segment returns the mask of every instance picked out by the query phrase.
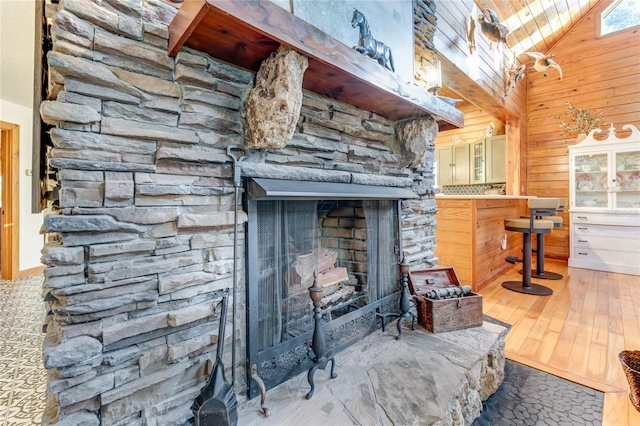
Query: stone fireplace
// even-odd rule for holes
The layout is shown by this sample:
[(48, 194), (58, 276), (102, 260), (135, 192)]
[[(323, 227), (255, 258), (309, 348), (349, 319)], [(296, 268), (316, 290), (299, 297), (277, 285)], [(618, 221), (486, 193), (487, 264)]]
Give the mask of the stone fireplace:
[[(182, 424), (192, 416), (190, 407), (208, 377), (207, 361), (211, 359), (220, 338), (225, 340), (225, 366), (236, 371), (234, 387), (240, 399), (256, 395), (247, 370), (254, 361), (269, 387), (304, 369), (311, 310), (304, 276), (292, 268), (315, 256), (332, 262), (321, 273), (339, 274), (341, 280), (329, 283), (325, 301), (328, 341), (335, 352), (376, 327), (375, 312), (395, 309), (398, 286), (397, 265), (403, 255), (416, 267), (435, 266), (433, 143), (439, 125), (429, 114), (412, 119), (396, 120), (307, 91), (303, 92), (290, 137), (282, 147), (246, 147), (246, 98), (256, 83), (256, 74), (185, 47), (173, 59), (167, 53), (170, 24), (178, 9), (162, 0), (89, 2), (69, 0), (47, 6), (47, 16), (52, 22), (53, 49), (48, 55), (48, 100), (41, 105), (42, 120), (51, 126), (48, 162), (59, 197), (45, 223), (49, 241), (42, 252), (45, 271), (44, 299), (48, 309), (44, 355), (49, 378), (45, 423), (123, 425)], [(235, 330), (218, 337), (219, 303), (223, 293), (233, 286), (234, 206), (237, 201), (241, 210), (236, 305)], [(232, 163), (225, 150), (232, 145), (248, 148), (241, 166), (244, 199), (235, 201)], [(260, 283), (277, 282), (280, 287), (271, 289), (269, 312), (285, 307), (286, 318), (264, 315)], [(291, 358), (290, 367), (269, 369), (277, 356)], [(299, 211), (292, 216), (259, 215), (260, 211)], [(282, 355), (275, 355), (273, 342), (289, 344)], [(297, 183), (291, 192), (282, 196), (282, 182)], [(274, 258), (285, 256), (288, 261), (274, 265)], [(231, 366), (232, 346), (239, 356)], [(303, 222), (290, 228), (291, 217)]]
[[(404, 198), (417, 198), (410, 190), (397, 188), (378, 188), (354, 184), (257, 179), (250, 180), (247, 199), (248, 217), (247, 247), (248, 365), (256, 365), (268, 389), (309, 368), (308, 346), (314, 325), (312, 307), (308, 290), (315, 280), (324, 287), (322, 304), (329, 349), (338, 349), (368, 334), (377, 327), (376, 312), (397, 311), (398, 271), (401, 250), (399, 236), (399, 199)], [(248, 379), (250, 397), (257, 395), (257, 385)]]

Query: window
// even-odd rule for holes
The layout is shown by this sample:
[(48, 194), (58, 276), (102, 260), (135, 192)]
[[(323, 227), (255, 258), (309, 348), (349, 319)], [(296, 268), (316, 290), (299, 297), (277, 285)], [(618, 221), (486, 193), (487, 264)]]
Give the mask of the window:
[(617, 0), (601, 13), (601, 27), (600, 35), (605, 35), (620, 31), (635, 26), (640, 25), (640, 0)]

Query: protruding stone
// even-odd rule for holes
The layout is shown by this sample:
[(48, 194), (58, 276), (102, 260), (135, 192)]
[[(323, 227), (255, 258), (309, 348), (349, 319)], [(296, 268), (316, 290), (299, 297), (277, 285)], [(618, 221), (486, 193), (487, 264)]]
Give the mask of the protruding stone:
[(157, 224), (174, 221), (178, 216), (178, 210), (174, 207), (152, 207), (150, 208), (137, 208), (133, 209), (127, 208), (93, 209), (76, 208), (72, 209), (72, 215), (108, 215), (119, 221), (144, 225), (149, 224)]
[(85, 21), (80, 19), (75, 15), (65, 10), (61, 10), (56, 15), (52, 25), (55, 31), (61, 29), (80, 38), (84, 38), (89, 41), (93, 41), (94, 31), (94, 27), (89, 24)]
[(203, 272), (192, 272), (194, 273), (163, 276), (159, 277), (158, 288), (160, 294), (164, 294), (188, 287), (202, 284), (208, 282), (212, 281), (216, 278), (211, 274)]
[(240, 100), (236, 97), (224, 93), (208, 90), (204, 90), (197, 87), (183, 86), (183, 98), (185, 101), (189, 100), (201, 102), (211, 105), (218, 106), (235, 110), (240, 110)]
[(159, 313), (161, 314), (150, 315), (135, 319), (132, 319), (103, 328), (103, 342), (105, 345), (109, 345), (120, 340), (159, 329), (164, 328), (168, 326), (166, 313)]
[(184, 84), (194, 85), (209, 88), (213, 88), (214, 78), (204, 70), (199, 70), (179, 63), (176, 64), (174, 76), (175, 80)]
[(102, 345), (99, 340), (86, 336), (81, 336), (75, 338), (69, 339), (56, 346), (47, 346), (45, 341), (44, 356), (44, 366), (48, 369), (65, 367), (80, 363), (101, 354), (102, 350)]
[(178, 98), (180, 95), (180, 88), (176, 83), (140, 73), (133, 72), (118, 68), (112, 68), (112, 72), (120, 79), (148, 93), (174, 98)]
[(224, 164), (229, 161), (229, 157), (227, 155), (220, 152), (221, 150), (203, 147), (176, 148), (170, 147), (160, 147), (156, 154), (156, 159), (176, 159), (193, 162), (212, 163)]
[(267, 59), (262, 64), (256, 78), (256, 85), (249, 93), (245, 106), (244, 128), (246, 146), (251, 149), (262, 149), (266, 148), (281, 149), (287, 145), (293, 134), (299, 115), (302, 103), (302, 83), (304, 72), (308, 66), (307, 58), (288, 48), (282, 46)]
[(94, 48), (96, 52), (102, 52), (108, 55), (114, 55), (113, 59), (107, 56), (103, 59), (111, 63), (110, 59), (115, 60), (115, 57), (133, 61), (152, 67), (160, 71), (171, 71), (173, 68), (173, 59), (167, 56), (166, 51), (150, 46), (144, 43), (133, 40), (123, 37), (119, 37), (101, 30), (97, 30), (94, 39)]
[(253, 74), (236, 67), (214, 60), (209, 60), (207, 71), (212, 75), (223, 80), (239, 83), (248, 84), (253, 81)]
[(177, 127), (178, 121), (178, 114), (162, 112), (146, 108), (140, 108), (136, 106), (114, 102), (105, 102), (103, 108), (103, 113), (105, 117), (118, 118), (156, 124), (173, 127)]
[(428, 148), (433, 145), (436, 136), (438, 132), (438, 125), (434, 118), (429, 116), (403, 122), (396, 124), (396, 135), (393, 148), (395, 153), (400, 157), (401, 161), (400, 167), (415, 167), (421, 164), (424, 156)]
[(92, 61), (62, 54), (51, 50), (47, 55), (48, 65), (64, 76), (69, 76), (95, 83), (107, 87), (119, 90), (125, 93), (141, 99), (146, 99), (147, 95), (128, 83), (121, 80), (117, 77), (105, 66)]
[(210, 301), (202, 304), (188, 307), (183, 309), (171, 312), (168, 314), (167, 321), (170, 326), (175, 327), (196, 321), (207, 317), (213, 314), (213, 305)]
[(56, 101), (43, 101), (40, 105), (40, 114), (44, 122), (53, 125), (57, 125), (63, 122), (81, 123), (82, 124), (94, 123), (100, 121), (101, 117), (100, 113), (92, 108), (82, 105), (64, 103)]
[(49, 214), (45, 219), (45, 228), (50, 232), (88, 232), (86, 231), (97, 232), (123, 231), (136, 232), (144, 232), (145, 228), (137, 225), (119, 222), (115, 221), (111, 216), (73, 216)]
[(130, 136), (145, 139), (163, 140), (173, 142), (193, 144), (197, 144), (200, 140), (193, 131), (189, 130), (178, 129), (174, 127), (156, 125), (149, 123), (144, 123), (121, 119), (113, 118), (103, 118), (101, 125), (103, 133), (119, 136)]
[(92, 261), (95, 261), (101, 257), (108, 256), (112, 256), (118, 254), (125, 254), (129, 256), (135, 253), (151, 252), (155, 247), (155, 241), (139, 240), (136, 241), (119, 243), (91, 245), (89, 252), (90, 257)]
[[(212, 227), (229, 226), (234, 224), (234, 212), (218, 212), (220, 213), (202, 214), (187, 214), (179, 216), (178, 221), (178, 228), (189, 228)], [(247, 214), (241, 210), (238, 215), (238, 223), (243, 223), (247, 221)]]
[(60, 207), (75, 207), (79, 206), (86, 207), (102, 207), (104, 194), (104, 186), (103, 182), (99, 182), (65, 181), (63, 179), (60, 192), (59, 203)]
[(84, 263), (84, 249), (81, 247), (64, 247), (58, 243), (48, 243), (42, 250), (43, 255), (40, 261), (44, 264), (51, 265), (80, 265)]
[(91, 369), (91, 370), (83, 374), (63, 379), (55, 380), (53, 378), (49, 381), (48, 388), (50, 392), (57, 393), (69, 388), (85, 382), (97, 376), (97, 369)]
[(102, 375), (74, 387), (68, 389), (59, 393), (59, 403), (61, 407), (65, 407), (75, 403), (87, 400), (104, 392), (113, 389), (114, 385), (114, 376), (112, 372), (108, 374)]
[(99, 3), (92, 2), (88, 2), (84, 0), (64, 0), (63, 5), (64, 9), (100, 27), (117, 33), (136, 38), (141, 38), (142, 32), (142, 24), (140, 20), (127, 17), (126, 15), (121, 15), (99, 5)]
[(58, 421), (55, 425), (58, 426), (98, 426), (100, 423), (100, 421), (95, 413), (84, 411), (80, 411), (72, 413)]
[(130, 173), (105, 172), (104, 193), (104, 203), (106, 207), (120, 207), (133, 205), (134, 193), (134, 187), (133, 174)]

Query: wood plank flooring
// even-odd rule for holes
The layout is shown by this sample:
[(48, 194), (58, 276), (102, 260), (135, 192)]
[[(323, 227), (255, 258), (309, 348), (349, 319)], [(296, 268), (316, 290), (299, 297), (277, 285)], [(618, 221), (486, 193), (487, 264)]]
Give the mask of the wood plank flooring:
[(588, 270), (568, 267), (566, 261), (545, 260), (545, 270), (563, 274), (563, 279), (554, 281), (535, 279), (531, 281), (554, 289), (553, 295), (545, 297), (527, 295), (505, 289), (500, 285), (504, 280), (521, 280), (520, 266), (515, 267), (482, 290), (484, 313), (513, 326), (506, 338), (506, 354), (507, 358), (592, 388), (605, 393), (603, 420), (603, 425), (616, 426), (640, 426), (640, 413), (631, 404), (628, 397), (628, 385), (618, 355), (622, 350), (640, 350), (640, 277), (636, 276)]

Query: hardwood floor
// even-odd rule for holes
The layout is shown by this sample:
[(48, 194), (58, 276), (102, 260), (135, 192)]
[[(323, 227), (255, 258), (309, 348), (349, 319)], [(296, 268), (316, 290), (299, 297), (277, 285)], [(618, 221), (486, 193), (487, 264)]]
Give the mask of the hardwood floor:
[(631, 404), (628, 397), (628, 385), (618, 355), (622, 350), (640, 350), (640, 277), (636, 276), (588, 270), (568, 267), (566, 261), (545, 260), (545, 270), (563, 274), (563, 279), (555, 281), (534, 279), (533, 282), (553, 288), (553, 295), (546, 297), (526, 295), (505, 289), (500, 285), (504, 280), (521, 280), (520, 266), (515, 267), (482, 290), (484, 313), (513, 326), (506, 338), (506, 354), (507, 358), (592, 388), (605, 393), (603, 419), (603, 425), (620, 426), (629, 425), (640, 426), (640, 413)]

